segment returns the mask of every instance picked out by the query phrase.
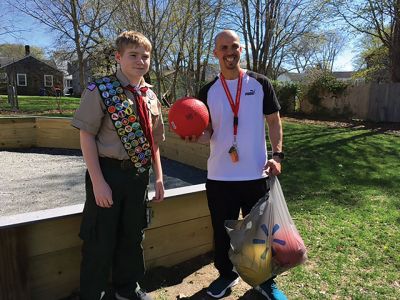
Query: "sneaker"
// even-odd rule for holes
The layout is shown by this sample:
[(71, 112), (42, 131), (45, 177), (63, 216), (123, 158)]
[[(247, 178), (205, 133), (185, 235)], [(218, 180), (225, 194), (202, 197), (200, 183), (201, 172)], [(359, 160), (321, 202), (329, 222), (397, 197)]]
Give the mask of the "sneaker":
[(120, 300), (152, 300), (152, 298), (148, 295), (143, 290), (139, 288), (140, 289), (136, 289), (136, 291), (132, 294), (134, 295), (126, 296), (120, 295), (117, 291), (115, 294), (115, 299)]
[(220, 276), (215, 280), (211, 283), (207, 290), (207, 294), (214, 298), (220, 298), (224, 296), (228, 289), (229, 289), (239, 283), (239, 276), (235, 279), (231, 279), (225, 278)]
[(260, 293), (269, 300), (287, 300), (287, 298), (285, 294), (278, 288), (274, 280), (270, 279), (255, 288)]

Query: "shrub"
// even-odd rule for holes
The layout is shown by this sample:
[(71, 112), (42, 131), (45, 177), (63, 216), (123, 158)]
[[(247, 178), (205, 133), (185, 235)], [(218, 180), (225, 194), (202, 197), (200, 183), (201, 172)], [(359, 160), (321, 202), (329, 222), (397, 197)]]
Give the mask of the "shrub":
[(300, 91), (299, 86), (299, 84), (292, 82), (288, 82), (272, 81), (273, 86), (279, 100), (279, 102), (281, 106), (281, 112), (283, 113), (287, 113), (294, 112), (295, 110), (296, 99)]

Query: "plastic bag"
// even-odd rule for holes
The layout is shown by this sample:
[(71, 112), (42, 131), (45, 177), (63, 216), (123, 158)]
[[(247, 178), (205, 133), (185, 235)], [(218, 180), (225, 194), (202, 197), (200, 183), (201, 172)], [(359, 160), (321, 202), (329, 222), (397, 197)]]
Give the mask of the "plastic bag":
[(270, 191), (262, 198), (257, 203), (252, 209), (250, 213), (242, 220), (228, 220), (224, 223), (231, 240), (231, 248), (229, 252), (229, 256), (236, 270), (243, 280), (254, 287), (279, 274), (304, 262), (307, 258), (306, 249), (304, 243), (295, 226), (288, 210), (278, 179), (274, 175), (270, 180)]

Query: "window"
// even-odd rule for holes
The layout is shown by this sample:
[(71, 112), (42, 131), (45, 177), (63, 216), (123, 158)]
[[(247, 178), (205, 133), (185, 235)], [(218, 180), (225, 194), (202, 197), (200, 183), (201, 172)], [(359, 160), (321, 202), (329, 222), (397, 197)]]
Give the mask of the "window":
[(71, 88), (72, 86), (72, 80), (70, 79), (66, 79), (65, 82), (65, 87), (67, 88)]
[(53, 85), (53, 75), (44, 75), (44, 86), (47, 87), (52, 87)]
[(17, 74), (17, 85), (20, 86), (27, 86), (27, 78), (26, 74)]
[(0, 73), (0, 83), (7, 83), (8, 81), (7, 73)]

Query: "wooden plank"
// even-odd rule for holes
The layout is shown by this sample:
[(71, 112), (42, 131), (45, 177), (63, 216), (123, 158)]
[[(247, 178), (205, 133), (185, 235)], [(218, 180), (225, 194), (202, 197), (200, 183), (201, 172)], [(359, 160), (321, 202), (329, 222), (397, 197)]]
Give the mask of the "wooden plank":
[(213, 234), (211, 223), (211, 218), (208, 216), (157, 228), (146, 231), (146, 237), (143, 244), (146, 257), (149, 260), (189, 249), (212, 242)]
[(30, 299), (26, 272), (28, 264), (24, 245), (24, 241), (22, 237), (22, 231), (18, 228), (7, 228), (9, 229), (0, 230), (0, 275), (0, 299), (5, 300), (9, 300)]
[(27, 254), (29, 257), (36, 256), (52, 252), (56, 252), (63, 249), (81, 246), (81, 241), (78, 235), (80, 226), (81, 216), (79, 215), (66, 218), (44, 221), (26, 226), (25, 234), (25, 238), (27, 246)]
[[(194, 247), (190, 249), (186, 249), (183, 251), (177, 252), (167, 255), (153, 259), (146, 260), (146, 268), (151, 269), (157, 267), (170, 267), (188, 260), (195, 257), (209, 252), (213, 250), (213, 243), (207, 243), (207, 244)], [(146, 257), (146, 252), (145, 255)]]
[(154, 213), (154, 217), (152, 220), (151, 227), (149, 228), (154, 228), (193, 219), (210, 215), (206, 198), (205, 191), (190, 194), (186, 194), (165, 199), (162, 203), (151, 203)]
[(54, 300), (69, 296), (74, 291), (79, 287), (79, 275), (81, 255), (81, 247), (74, 247), (33, 257), (30, 260), (28, 275), (31, 289), (32, 300), (54, 299)]

